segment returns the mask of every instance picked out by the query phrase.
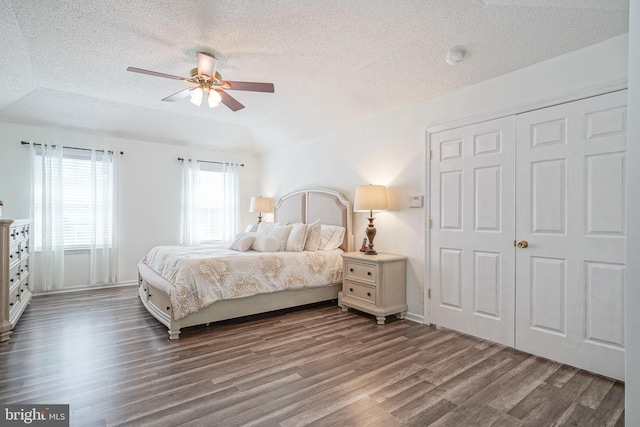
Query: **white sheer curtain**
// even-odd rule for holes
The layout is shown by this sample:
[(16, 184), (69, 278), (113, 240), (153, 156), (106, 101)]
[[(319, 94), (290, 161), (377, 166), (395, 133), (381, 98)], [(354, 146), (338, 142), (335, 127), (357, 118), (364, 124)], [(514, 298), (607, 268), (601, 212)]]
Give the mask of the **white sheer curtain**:
[(114, 155), (108, 151), (65, 148), (48, 145), (35, 146), (31, 145), (32, 165), (32, 188), (31, 207), (32, 219), (33, 283), (35, 290), (50, 291), (64, 288), (65, 251), (88, 251), (89, 275), (86, 282), (90, 285), (117, 283), (116, 196), (116, 172)]
[(90, 213), (89, 217), (90, 223), (89, 245), (90, 259), (90, 285), (113, 283), (118, 282), (117, 271), (117, 264), (116, 207), (116, 157), (113, 153), (106, 150), (91, 150), (90, 185)]
[(224, 188), (222, 208), (222, 238), (223, 242), (231, 242), (238, 232), (239, 222), (238, 199), (239, 201), (239, 182), (238, 178), (240, 165), (236, 163), (223, 163), (222, 168), (224, 184)]
[(198, 230), (199, 230), (200, 194), (200, 186), (199, 163), (194, 160), (185, 158), (183, 162), (183, 223), (182, 244), (189, 245), (194, 245), (200, 243)]
[(47, 291), (55, 290), (63, 288), (64, 272), (64, 225), (62, 171), (63, 167), (63, 148), (50, 145), (43, 145), (39, 147), (31, 144), (30, 151), (32, 163), (31, 174), (31, 212), (32, 224), (40, 224), (40, 227), (32, 227), (31, 259), (33, 260), (34, 250), (39, 252), (36, 262), (32, 271), (34, 275), (32, 282), (36, 290)]

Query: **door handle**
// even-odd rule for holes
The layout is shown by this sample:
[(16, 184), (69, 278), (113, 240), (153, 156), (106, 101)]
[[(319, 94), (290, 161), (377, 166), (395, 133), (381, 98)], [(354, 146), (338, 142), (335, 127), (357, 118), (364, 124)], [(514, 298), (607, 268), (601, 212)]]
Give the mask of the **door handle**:
[(519, 248), (527, 248), (528, 246), (528, 242), (525, 240), (523, 240), (519, 242), (518, 241), (517, 246)]

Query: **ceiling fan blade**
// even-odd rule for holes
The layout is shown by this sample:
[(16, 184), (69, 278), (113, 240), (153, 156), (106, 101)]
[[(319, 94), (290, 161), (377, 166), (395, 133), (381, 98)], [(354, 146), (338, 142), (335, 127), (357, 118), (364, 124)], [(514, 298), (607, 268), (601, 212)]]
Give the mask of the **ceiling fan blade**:
[(236, 81), (225, 81), (225, 83), (228, 83), (230, 87), (226, 88), (228, 90), (237, 90), (246, 91), (263, 92), (274, 93), (274, 85), (271, 83), (246, 82)]
[(190, 79), (158, 72), (147, 70), (134, 67), (129, 67), (128, 66), (127, 71), (133, 72), (150, 75), (160, 77), (172, 79), (177, 80), (189, 81)]
[(187, 97), (190, 95), (190, 89), (192, 88), (186, 88), (162, 99), (162, 101), (174, 102)]
[(210, 54), (203, 52), (197, 52), (197, 66), (199, 75), (206, 75), (210, 77), (214, 77), (215, 75), (217, 61), (215, 57)]
[(221, 102), (223, 104), (233, 111), (237, 111), (246, 107), (234, 98), (224, 91), (220, 89), (216, 89), (216, 91), (220, 94), (222, 99)]

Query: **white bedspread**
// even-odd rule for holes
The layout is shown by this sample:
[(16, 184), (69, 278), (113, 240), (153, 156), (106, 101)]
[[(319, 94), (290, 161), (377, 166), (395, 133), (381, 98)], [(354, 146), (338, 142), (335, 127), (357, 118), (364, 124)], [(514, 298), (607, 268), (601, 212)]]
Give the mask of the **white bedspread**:
[(220, 300), (245, 297), (263, 293), (323, 286), (340, 282), (342, 278), (342, 250), (324, 251), (283, 252), (264, 253), (252, 251), (240, 252), (208, 245), (197, 246), (160, 246), (152, 249), (141, 262), (172, 284), (170, 292), (174, 319), (180, 319)]

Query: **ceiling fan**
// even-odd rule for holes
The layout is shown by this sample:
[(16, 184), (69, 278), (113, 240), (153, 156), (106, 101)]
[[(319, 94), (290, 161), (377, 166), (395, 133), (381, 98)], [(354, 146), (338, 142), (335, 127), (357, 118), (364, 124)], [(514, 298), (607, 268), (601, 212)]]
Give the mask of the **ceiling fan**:
[(192, 69), (190, 73), (191, 77), (187, 78), (172, 75), (128, 66), (127, 71), (188, 82), (196, 85), (196, 86), (184, 89), (178, 92), (163, 98), (162, 101), (174, 102), (190, 96), (190, 102), (197, 106), (200, 106), (204, 97), (206, 96), (209, 107), (213, 108), (222, 103), (234, 112), (244, 108), (244, 105), (227, 93), (226, 90), (235, 90), (274, 93), (274, 85), (269, 83), (232, 81), (222, 80), (221, 74), (216, 71), (216, 58), (211, 54), (203, 52), (197, 52), (197, 68)]

